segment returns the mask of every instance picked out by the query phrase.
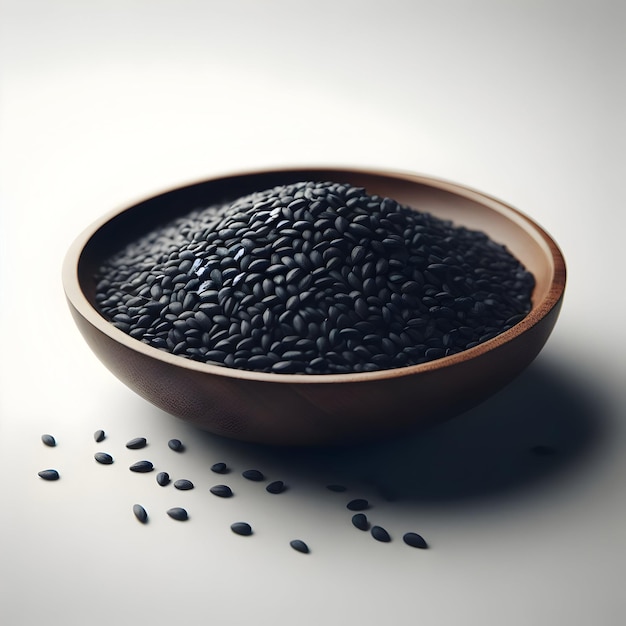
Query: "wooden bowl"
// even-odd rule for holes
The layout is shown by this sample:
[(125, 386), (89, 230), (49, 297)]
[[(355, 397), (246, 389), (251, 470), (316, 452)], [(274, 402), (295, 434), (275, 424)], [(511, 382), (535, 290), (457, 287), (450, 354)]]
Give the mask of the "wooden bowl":
[[(564, 292), (566, 271), (563, 256), (550, 236), (529, 218), (494, 198), (452, 183), (411, 174), (380, 171), (311, 168), (254, 172), (222, 177), (178, 188), (106, 215), (84, 231), (70, 247), (63, 265), (63, 286), (74, 319), (85, 340), (105, 366), (130, 388), (158, 407), (205, 430), (231, 438), (261, 443), (286, 445), (348, 443), (389, 435), (452, 417), (485, 400), (517, 376), (538, 355), (556, 323)], [(506, 246), (536, 277), (532, 310), (523, 321), (496, 337), (464, 352), (419, 365), (368, 373), (314, 375), (261, 373), (205, 364), (171, 354), (134, 339), (108, 322), (95, 308), (95, 271), (106, 257), (153, 228), (195, 208), (300, 180), (333, 181), (366, 188), (367, 193), (390, 197), (403, 204), (487, 233), (494, 240)]]

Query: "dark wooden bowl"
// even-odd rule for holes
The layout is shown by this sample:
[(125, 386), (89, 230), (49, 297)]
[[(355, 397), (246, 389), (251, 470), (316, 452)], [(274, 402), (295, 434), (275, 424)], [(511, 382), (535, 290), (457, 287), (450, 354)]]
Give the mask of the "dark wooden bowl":
[[(63, 267), (63, 284), (73, 318), (87, 343), (106, 367), (130, 388), (160, 408), (207, 431), (235, 439), (272, 444), (321, 444), (354, 442), (392, 434), (454, 416), (486, 399), (517, 376), (539, 353), (555, 325), (562, 302), (566, 273), (563, 255), (547, 233), (527, 217), (498, 200), (459, 185), (412, 174), (362, 170), (309, 168), (255, 172), (222, 177), (175, 189), (104, 216), (81, 234), (69, 249)], [(523, 321), (497, 337), (464, 352), (416, 366), (366, 373), (317, 375), (273, 374), (240, 370), (201, 363), (162, 351), (130, 337), (107, 321), (96, 309), (94, 272), (104, 258), (151, 229), (195, 208), (299, 180), (329, 180), (364, 187), (368, 193), (391, 197), (401, 203), (486, 233), (494, 240), (505, 245), (536, 277), (532, 311)]]

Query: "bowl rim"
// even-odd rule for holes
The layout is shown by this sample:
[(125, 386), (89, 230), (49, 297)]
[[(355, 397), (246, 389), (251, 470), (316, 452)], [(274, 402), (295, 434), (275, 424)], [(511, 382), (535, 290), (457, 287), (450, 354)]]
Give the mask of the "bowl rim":
[[(199, 373), (231, 378), (272, 383), (348, 383), (373, 381), (397, 378), (435, 371), (469, 361), (515, 339), (535, 326), (562, 301), (566, 280), (566, 263), (560, 248), (546, 230), (524, 213), (497, 198), (467, 186), (440, 178), (400, 170), (337, 166), (296, 166), (256, 169), (217, 175), (167, 188), (107, 212), (84, 229), (73, 241), (67, 251), (62, 265), (62, 282), (67, 300), (83, 318), (105, 335), (129, 349), (172, 366)], [(88, 300), (81, 287), (78, 269), (85, 249), (91, 240), (103, 226), (125, 212), (143, 203), (164, 195), (198, 185), (223, 180), (265, 175), (324, 172), (340, 173), (373, 176), (419, 184), (454, 194), (483, 205), (518, 225), (547, 252), (552, 262), (548, 289), (544, 297), (533, 305), (526, 317), (512, 327), (493, 338), (455, 354), (419, 364), (366, 372), (319, 374), (282, 374), (240, 369), (206, 363), (187, 358), (159, 349), (132, 337), (106, 320)]]

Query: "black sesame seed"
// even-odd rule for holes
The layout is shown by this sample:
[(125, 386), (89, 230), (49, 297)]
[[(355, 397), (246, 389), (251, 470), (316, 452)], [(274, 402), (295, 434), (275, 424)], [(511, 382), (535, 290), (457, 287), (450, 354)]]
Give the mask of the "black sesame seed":
[(228, 469), (226, 463), (222, 462), (217, 462), (211, 466), (211, 470), (216, 473), (222, 474), (227, 473)]
[(171, 450), (179, 452), (184, 450), (184, 447), (182, 443), (179, 439), (172, 439), (168, 441), (168, 446)]
[(362, 513), (358, 513), (353, 516), (351, 521), (354, 526), (360, 530), (365, 531), (369, 529), (369, 523), (366, 515)]
[(364, 258), (366, 254), (366, 250), (363, 246), (357, 245), (352, 250), (350, 256), (351, 261), (354, 265), (358, 265)]
[(270, 483), (266, 486), (266, 491), (272, 494), (277, 494), (281, 493), (285, 491), (286, 487), (283, 481), (278, 480)]
[(180, 479), (174, 482), (174, 487), (179, 490), (190, 490), (194, 488), (194, 484), (189, 480), (185, 479)]
[(298, 370), (298, 364), (290, 360), (283, 360), (277, 362), (272, 365), (272, 371), (276, 373), (292, 373)]
[(55, 447), (56, 446), (56, 442), (55, 437), (49, 434), (43, 434), (41, 437), (42, 442), (47, 446), (51, 447)]
[(254, 469), (248, 469), (250, 470), (245, 470), (242, 474), (243, 477), (249, 480), (257, 482), (264, 480), (264, 475), (261, 471)]
[(296, 539), (297, 540), (294, 540), (290, 541), (290, 546), (295, 550), (299, 552), (304, 553), (306, 554), (310, 552), (310, 551), (307, 545), (304, 541)]
[(210, 488), (210, 492), (215, 495), (219, 497), (225, 498), (232, 497), (233, 493), (230, 487), (226, 485), (220, 485), (216, 485)]
[(391, 538), (388, 532), (384, 528), (374, 525), (371, 529), (371, 533), (372, 537), (378, 541), (383, 542), (390, 542)]
[(349, 502), (346, 506), (349, 510), (354, 511), (360, 511), (365, 510), (369, 507), (369, 503), (366, 499), (362, 499), (354, 499)]
[(142, 505), (138, 504), (133, 504), (133, 512), (136, 518), (143, 524), (147, 523), (148, 519), (148, 515), (145, 509)]
[(238, 522), (231, 524), (231, 530), (236, 534), (244, 536), (248, 536), (252, 534), (252, 529), (249, 523), (243, 522)]
[(426, 542), (421, 535), (413, 532), (408, 532), (403, 535), (403, 541), (409, 546), (417, 548), (426, 549), (428, 546)]
[(53, 469), (42, 470), (42, 471), (38, 472), (38, 476), (45, 480), (50, 481), (59, 480), (60, 476), (57, 470)]
[(146, 460), (142, 460), (133, 464), (129, 467), (130, 471), (140, 473), (144, 473), (151, 472), (154, 468), (152, 462)]
[(147, 441), (146, 438), (140, 437), (132, 439), (126, 443), (126, 448), (131, 449), (139, 449), (143, 448), (147, 445)]
[(156, 481), (160, 486), (164, 486), (168, 485), (170, 481), (170, 477), (168, 473), (166, 472), (159, 472), (156, 477)]
[(94, 436), (95, 441), (99, 443), (105, 439), (105, 431), (100, 429), (100, 430), (95, 431)]
[(167, 510), (167, 514), (173, 519), (180, 521), (186, 521), (188, 518), (188, 513), (184, 508), (180, 507), (174, 507)]
[(94, 454), (94, 457), (97, 462), (101, 464), (108, 465), (112, 464), (114, 462), (113, 458), (110, 454), (103, 452), (98, 452)]
[(344, 492), (348, 489), (343, 485), (339, 484), (330, 484), (326, 486), (327, 489), (334, 492)]

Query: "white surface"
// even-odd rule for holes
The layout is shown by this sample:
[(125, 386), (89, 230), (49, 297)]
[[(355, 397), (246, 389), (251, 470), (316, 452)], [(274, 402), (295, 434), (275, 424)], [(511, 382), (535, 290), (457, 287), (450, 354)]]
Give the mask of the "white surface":
[[(138, 1), (0, 1), (0, 331), (1, 335), (0, 460), (2, 523), (0, 538), (0, 623), (9, 625), (156, 624), (413, 624), (618, 626), (625, 622), (626, 479), (623, 296), (624, 166), (624, 4), (616, 2), (434, 2)], [(569, 272), (565, 305), (557, 327), (542, 355), (517, 382), (478, 409), (422, 436), (351, 451), (277, 452), (202, 435), (146, 404), (110, 375), (85, 346), (70, 318), (60, 284), (60, 268), (67, 246), (84, 227), (108, 210), (175, 185), (226, 172), (293, 164), (359, 165), (415, 171), (466, 184), (506, 201), (541, 223), (563, 247)], [(395, 540), (384, 545), (351, 527), (345, 501), (361, 495), (372, 499), (371, 520), (387, 528)], [(192, 478), (197, 488), (185, 493), (157, 486), (153, 475), (134, 475), (126, 467), (144, 457), (176, 478)], [(290, 491), (275, 497), (239, 475), (250, 466), (289, 483)], [(408, 529), (422, 533), (432, 547), (426, 551), (409, 549), (399, 538)], [(232, 485), (237, 497), (227, 501), (212, 497), (207, 488), (222, 480)], [(240, 518), (254, 524), (254, 537), (236, 537), (227, 526)], [(556, 456), (536, 459), (528, 451), (535, 443), (556, 445)], [(187, 506), (192, 519), (181, 524), (163, 513), (175, 505)], [(130, 452), (123, 444), (133, 436), (146, 436), (151, 444), (144, 451)], [(134, 501), (146, 505), (151, 521), (144, 527), (131, 516)], [(313, 553), (301, 556), (286, 545), (294, 536), (308, 541)], [(39, 480), (37, 471), (55, 466), (63, 476), (56, 484)], [(107, 468), (93, 462), (94, 451), (109, 450), (117, 461)], [(222, 459), (234, 470), (222, 479), (207, 468)], [(188, 449), (179, 456), (165, 446), (170, 437), (182, 438)], [(323, 488), (330, 481), (349, 484), (349, 494), (334, 494)], [(38, 439), (43, 432), (55, 434), (59, 446), (47, 449)], [(401, 498), (387, 502), (376, 486), (394, 487)], [(109, 438), (96, 445), (91, 434), (105, 428)]]

